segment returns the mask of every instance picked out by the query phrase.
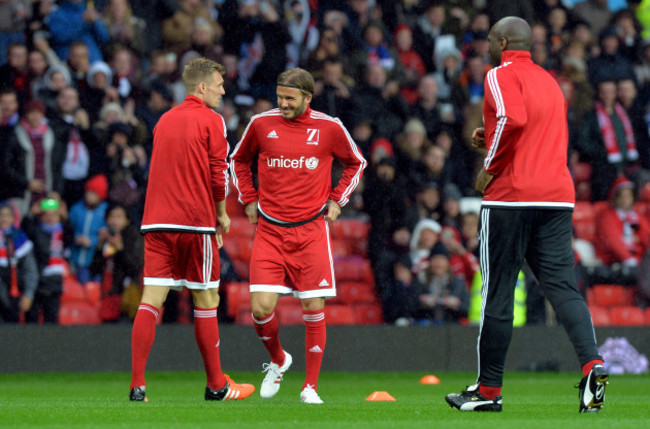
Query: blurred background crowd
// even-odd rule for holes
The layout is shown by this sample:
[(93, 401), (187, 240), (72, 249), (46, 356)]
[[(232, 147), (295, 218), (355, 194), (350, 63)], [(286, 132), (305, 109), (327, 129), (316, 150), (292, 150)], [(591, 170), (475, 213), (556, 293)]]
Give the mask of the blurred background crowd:
[[(310, 70), (317, 82), (311, 107), (341, 119), (369, 162), (362, 183), (343, 211), (343, 222), (350, 218), (367, 226), (351, 246), (335, 246), (337, 261), (359, 260), (371, 268), (364, 280), (372, 289), (371, 303), (380, 315), (372, 321), (401, 324), (476, 323), (480, 317), (480, 275), (478, 264), (478, 211), (481, 203), (472, 186), (483, 155), (471, 147), (471, 133), (482, 124), (483, 80), (489, 68), (488, 35), (491, 25), (507, 14), (525, 18), (533, 28), (532, 60), (556, 78), (567, 100), (570, 131), (567, 161), (576, 181), (576, 275), (591, 307), (593, 283), (616, 284), (630, 306), (640, 309), (648, 305), (650, 264), (646, 260), (650, 229), (650, 1), (646, 0), (117, 0), (0, 0), (0, 321), (59, 322), (62, 302), (77, 281), (84, 295), (97, 295), (98, 321), (127, 320), (137, 302), (142, 268), (142, 238), (138, 231), (146, 189), (153, 128), (161, 115), (186, 97), (180, 74), (187, 62), (201, 55), (225, 65), (225, 94), (219, 113), (225, 118), (231, 150), (252, 116), (275, 107), (276, 75), (295, 65)], [(515, 324), (555, 323), (530, 273), (523, 269), (517, 289)], [(247, 280), (246, 252), (226, 237), (222, 277), (224, 298), (230, 283)], [(187, 296), (170, 296), (164, 321), (177, 322), (187, 319)], [(235, 219), (243, 214), (234, 197), (229, 197), (229, 210)], [(237, 311), (220, 311), (221, 317), (236, 321)], [(234, 305), (234, 292), (223, 305)], [(341, 170), (334, 165), (333, 181)]]

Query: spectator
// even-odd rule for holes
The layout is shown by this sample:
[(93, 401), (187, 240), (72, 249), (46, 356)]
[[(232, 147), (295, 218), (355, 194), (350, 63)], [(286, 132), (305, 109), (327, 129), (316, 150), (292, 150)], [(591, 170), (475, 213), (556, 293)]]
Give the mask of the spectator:
[(438, 85), (438, 98), (446, 103), (451, 102), (451, 96), (452, 88), (460, 76), (463, 69), (463, 63), (460, 51), (454, 47), (440, 49), (436, 57), (436, 70), (434, 76)]
[(10, 44), (7, 50), (7, 62), (0, 67), (0, 91), (8, 89), (14, 89), (17, 93), (20, 106), (22, 107), (26, 101), (30, 96), (30, 91), (28, 75), (27, 62), (28, 53), (26, 45), (22, 43), (16, 42)]
[(392, 156), (381, 157), (377, 162), (371, 160), (370, 170), (365, 181), (363, 196), (364, 208), (370, 219), (370, 231), (368, 237), (368, 256), (371, 261), (376, 261), (382, 249), (389, 244), (391, 233), (403, 219), (405, 200), (405, 189), (396, 177), (395, 161)]
[(86, 183), (84, 197), (71, 207), (69, 220), (74, 234), (74, 241), (71, 247), (70, 263), (72, 271), (76, 274), (78, 281), (84, 284), (93, 279), (89, 268), (92, 261), (99, 242), (99, 230), (106, 227), (105, 216), (108, 205), (106, 201), (108, 190), (108, 182), (105, 176), (101, 175), (92, 176)]
[(113, 78), (113, 72), (108, 64), (102, 61), (98, 61), (91, 65), (86, 76), (86, 89), (79, 89), (82, 106), (89, 114), (90, 120), (94, 123), (98, 119), (100, 112), (104, 105), (111, 102), (120, 103), (120, 97), (116, 88), (112, 86)]
[(612, 185), (609, 191), (609, 201), (611, 206), (603, 209), (596, 218), (596, 235), (599, 239), (595, 246), (597, 255), (604, 264), (609, 265), (617, 263), (630, 268), (636, 268), (647, 251), (650, 243), (650, 225), (647, 219), (634, 208), (634, 184), (625, 177), (619, 177)]
[(147, 131), (145, 147), (150, 149), (153, 136), (153, 130), (160, 117), (172, 107), (173, 99), (173, 95), (167, 86), (161, 80), (155, 80), (149, 86), (149, 94), (147, 99), (137, 105), (134, 113), (136, 118), (145, 126)]
[(9, 137), (13, 134), (15, 125), (17, 124), (20, 118), (18, 111), (18, 100), (17, 93), (12, 89), (8, 89), (0, 92), (0, 189), (0, 202), (10, 198), (19, 197), (21, 194), (21, 190), (16, 188), (12, 180), (12, 176), (9, 172), (16, 167), (7, 164), (8, 159), (9, 147), (8, 143)]
[(124, 123), (116, 122), (109, 126), (105, 147), (104, 172), (109, 179), (110, 189), (108, 196), (109, 202), (120, 204), (127, 212), (130, 219), (140, 219), (143, 207), (142, 200), (143, 190), (145, 190), (148, 161), (146, 152), (142, 146), (134, 143), (131, 137), (132, 129)]
[(17, 216), (12, 205), (3, 201), (0, 205), (0, 320), (6, 323), (18, 323), (20, 319), (20, 314), (29, 311), (32, 306), (38, 283), (38, 270), (34, 256), (32, 243), (22, 229), (16, 227), (13, 222)]
[(99, 12), (92, 7), (88, 7), (84, 0), (62, 0), (61, 5), (49, 15), (47, 23), (51, 31), (52, 47), (60, 58), (66, 58), (73, 42), (81, 40), (88, 48), (87, 62), (91, 63), (103, 60), (101, 46), (109, 41), (110, 36), (106, 27), (102, 21)]
[(379, 294), (383, 309), (384, 321), (389, 324), (394, 324), (397, 326), (407, 326), (412, 323), (411, 319), (416, 306), (413, 303), (412, 295), (414, 290), (422, 290), (426, 288), (411, 271), (412, 265), (411, 261), (407, 255), (402, 255), (395, 259), (392, 265), (392, 271), (387, 283), (378, 284), (379, 288)]
[(57, 324), (58, 320), (61, 293), (63, 293), (63, 278), (66, 267), (65, 253), (72, 241), (72, 232), (68, 223), (64, 220), (67, 216), (66, 206), (57, 199), (47, 198), (33, 204), (28, 215), (23, 220), (23, 228), (34, 244), (34, 250), (39, 276), (38, 286), (35, 295), (34, 303), (25, 318), (27, 323), (38, 323), (41, 315), (44, 323)]
[(440, 146), (435, 144), (426, 147), (423, 152), (422, 160), (422, 164), (424, 167), (418, 180), (420, 185), (433, 182), (438, 185), (438, 189), (443, 190), (451, 181), (451, 172), (448, 164), (447, 163), (447, 156), (444, 149)]
[[(100, 314), (103, 322), (117, 322), (123, 315), (132, 320), (139, 304), (141, 293), (140, 279), (144, 262), (144, 242), (137, 226), (132, 225), (126, 208), (118, 204), (110, 207), (106, 213), (106, 227), (99, 230), (98, 241), (98, 249), (95, 253), (90, 269), (93, 277), (98, 276), (101, 280), (102, 297)], [(133, 302), (128, 298), (132, 292), (130, 288), (135, 288), (137, 302)]]
[(467, 316), (470, 296), (464, 281), (454, 275), (450, 268), (448, 251), (442, 243), (436, 243), (430, 251), (428, 267), (418, 275), (422, 287), (409, 287), (409, 293), (416, 304), (413, 316), (418, 324), (428, 324), (459, 323), (461, 319)]
[(45, 55), (39, 50), (34, 49), (30, 51), (29, 50), (27, 62), (27, 73), (29, 85), (29, 93), (32, 98), (37, 98), (40, 90), (45, 87), (45, 74), (48, 68), (48, 63)]
[(136, 65), (137, 61), (132, 51), (126, 48), (117, 48), (113, 53), (110, 64), (111, 70), (113, 73), (113, 78), (111, 82), (111, 87), (115, 88), (118, 95), (120, 103), (124, 104), (130, 97), (132, 100), (135, 95), (139, 81), (139, 77), (137, 73)]
[(608, 0), (586, 0), (574, 5), (572, 11), (577, 18), (587, 22), (594, 34), (598, 35), (610, 24), (613, 14), (608, 7)]
[(412, 272), (417, 275), (424, 272), (429, 266), (429, 255), (435, 244), (439, 242), (439, 235), (441, 231), (441, 227), (438, 222), (430, 218), (423, 218), (418, 221), (413, 230), (409, 243), (409, 255), (412, 265)]
[(198, 21), (208, 23), (212, 26), (213, 33), (219, 37), (224, 32), (219, 23), (211, 19), (210, 12), (202, 3), (201, 0), (181, 0), (177, 3), (179, 7), (172, 17), (165, 19), (162, 24), (162, 39), (164, 48), (176, 53), (180, 54), (190, 48), (192, 42), (191, 37), (191, 31)]
[(43, 79), (44, 85), (36, 94), (36, 98), (40, 99), (45, 104), (48, 111), (53, 112), (57, 110), (57, 99), (60, 91), (71, 84), (71, 79), (69, 71), (65, 66), (58, 65), (49, 67), (46, 72)]
[(66, 157), (62, 167), (62, 173), (64, 181), (62, 197), (68, 207), (72, 206), (84, 192), (84, 186), (90, 167), (91, 153), (98, 150), (96, 142), (90, 132), (90, 122), (87, 112), (80, 107), (78, 92), (74, 87), (69, 86), (62, 89), (59, 93), (56, 100), (56, 109), (52, 110), (49, 119), (49, 123), (57, 136), (57, 140), (66, 145)]
[(362, 112), (369, 117), (375, 119), (374, 125), (377, 136), (392, 139), (401, 129), (404, 121), (407, 115), (408, 106), (404, 100), (399, 94), (399, 86), (394, 82), (388, 82), (385, 69), (379, 64), (374, 64), (370, 63), (367, 68), (363, 84), (356, 88), (353, 95), (353, 111), (356, 115)]
[(350, 56), (350, 65), (352, 77), (358, 82), (363, 80), (363, 74), (369, 65), (374, 64), (378, 64), (382, 66), (386, 73), (388, 82), (394, 82), (401, 86), (404, 82), (404, 76), (399, 57), (396, 51), (386, 43), (384, 35), (384, 28), (382, 24), (378, 22), (371, 22), (363, 29), (363, 43), (360, 49), (355, 50)]
[(203, 19), (197, 19), (194, 24), (191, 33), (191, 43), (185, 52), (189, 50), (197, 52), (201, 56), (213, 60), (220, 60), (223, 55), (223, 47), (221, 43), (221, 34), (217, 35), (213, 26), (210, 22)]
[(32, 203), (41, 199), (51, 192), (61, 195), (63, 191), (63, 184), (62, 167), (65, 157), (65, 148), (49, 125), (45, 117), (46, 109), (45, 105), (39, 100), (31, 100), (25, 107), (25, 114), (10, 136), (6, 156), (11, 182), (22, 194), (16, 201), (18, 208), (23, 215), (28, 211)]
[(287, 68), (291, 68), (296, 67), (302, 64), (316, 47), (319, 41), (318, 31), (316, 27), (316, 20), (308, 0), (295, 0), (290, 2), (285, 3), (285, 12), (286, 24), (292, 40), (287, 46), (288, 58)]
[(321, 31), (319, 41), (317, 47), (311, 51), (306, 61), (305, 68), (313, 74), (316, 80), (322, 78), (322, 72), (325, 60), (334, 57), (342, 57), (342, 52), (339, 39), (339, 35), (332, 27), (324, 27)]
[(400, 89), (400, 94), (406, 101), (410, 105), (414, 104), (417, 100), (418, 96), (417, 91), (417, 84), (420, 78), (426, 74), (426, 67), (424, 62), (413, 46), (413, 32), (411, 28), (405, 24), (401, 24), (396, 27), (394, 34), (395, 47), (404, 72), (404, 81)]
[(72, 79), (72, 83), (79, 91), (84, 92), (89, 89), (89, 85), (87, 81), (87, 74), (90, 68), (89, 53), (89, 49), (87, 44), (81, 41), (77, 41), (70, 44), (67, 57), (61, 57), (63, 58), (67, 58), (67, 65)]
[(598, 174), (591, 174), (592, 200), (598, 201), (607, 199), (607, 193), (617, 176), (624, 174), (636, 174), (639, 156), (631, 122), (622, 105), (616, 101), (617, 91), (616, 82), (607, 80), (598, 84), (598, 99), (593, 110), (584, 115), (576, 141), (576, 148), (584, 161), (591, 162), (594, 169)]
[(418, 101), (409, 110), (409, 116), (419, 119), (426, 126), (426, 135), (432, 137), (438, 134), (442, 126), (443, 120), (443, 113), (449, 112), (442, 112), (441, 104), (438, 99), (438, 95), (439, 89), (437, 81), (433, 75), (426, 75), (420, 79), (418, 86)]
[(644, 104), (639, 96), (635, 80), (631, 78), (619, 80), (617, 83), (617, 96), (618, 100), (628, 116), (634, 133), (634, 137), (639, 155), (639, 160), (643, 169), (650, 169), (650, 136), (648, 132), (648, 123), (646, 122), (647, 108)]
[(7, 54), (9, 46), (13, 43), (19, 43), (24, 44), (26, 40), (25, 36), (26, 24), (30, 19), (32, 14), (32, 2), (25, 0), (5, 0), (0, 3), (0, 65), (4, 65), (7, 60)]
[[(224, 33), (224, 52), (240, 56), (238, 66), (239, 79), (238, 84), (241, 90), (249, 92), (255, 98), (263, 97), (275, 100), (276, 78), (285, 69), (287, 62), (286, 46), (292, 40), (273, 3), (266, 1), (261, 3), (257, 0), (240, 1), (238, 17), (231, 22), (231, 26), (228, 31)], [(264, 7), (260, 7), (262, 3)]]
[(139, 56), (144, 56), (147, 52), (145, 35), (146, 23), (144, 20), (133, 15), (131, 7), (128, 0), (109, 0), (108, 5), (103, 13), (103, 21), (108, 31), (110, 39), (109, 44), (122, 46), (130, 49)]
[(641, 42), (641, 35), (642, 28), (631, 9), (622, 9), (616, 13), (612, 19), (612, 23), (619, 38), (620, 53), (633, 64), (637, 62), (639, 50)]
[(454, 35), (448, 33), (444, 26), (446, 15), (445, 4), (439, 0), (428, 0), (423, 7), (423, 13), (419, 18), (413, 34), (414, 46), (425, 63), (426, 68), (429, 73), (436, 71), (435, 64), (435, 56), (441, 48), (455, 45)]
[(634, 73), (632, 63), (620, 53), (620, 44), (617, 33), (614, 28), (608, 26), (600, 35), (600, 41), (601, 53), (596, 57), (588, 61), (588, 72), (591, 83), (594, 87), (604, 80), (610, 80), (615, 81), (625, 78), (633, 77)]
[(343, 64), (341, 59), (337, 57), (329, 57), (324, 62), (322, 72), (322, 78), (316, 81), (314, 96), (311, 104), (314, 109), (321, 111), (333, 117), (338, 117), (345, 124), (351, 123), (350, 117), (352, 113), (352, 88), (354, 81), (343, 73)]
[(424, 183), (427, 183), (425, 177), (425, 166), (423, 162), (424, 153), (432, 143), (427, 137), (425, 126), (419, 119), (411, 118), (404, 126), (403, 130), (396, 138), (396, 147), (397, 169), (405, 178), (407, 189), (414, 190)]
[(441, 220), (442, 215), (441, 200), (441, 192), (436, 182), (430, 182), (415, 189), (415, 193), (414, 197), (410, 198), (413, 202), (405, 211), (403, 222), (411, 229), (415, 228), (418, 223), (421, 219), (428, 219)]

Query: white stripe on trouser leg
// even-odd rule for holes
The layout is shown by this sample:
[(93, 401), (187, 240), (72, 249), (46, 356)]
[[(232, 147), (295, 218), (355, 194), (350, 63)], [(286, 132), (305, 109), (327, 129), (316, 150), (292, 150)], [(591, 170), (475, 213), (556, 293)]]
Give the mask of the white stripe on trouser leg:
[(481, 208), (480, 251), (480, 256), (479, 260), (481, 268), (482, 282), (482, 298), (480, 316), (479, 333), (477, 341), (477, 360), (478, 364), (477, 379), (477, 383), (480, 376), (480, 362), (481, 358), (480, 351), (480, 344), (485, 314), (485, 310), (489, 280), (489, 248), (488, 244), (489, 232), (489, 208)]

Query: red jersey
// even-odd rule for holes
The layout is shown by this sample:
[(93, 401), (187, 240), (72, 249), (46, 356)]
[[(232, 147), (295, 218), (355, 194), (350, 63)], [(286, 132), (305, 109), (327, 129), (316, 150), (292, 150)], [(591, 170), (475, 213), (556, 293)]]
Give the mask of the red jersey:
[(485, 170), (494, 176), (485, 191), (482, 205), (493, 207), (532, 207), (573, 208), (575, 199), (574, 186), (567, 164), (568, 131), (566, 103), (558, 84), (549, 73), (532, 62), (530, 53), (525, 51), (503, 51), (501, 66), (489, 71), (485, 80), (485, 97), (483, 113), (487, 153), (484, 163)]
[(154, 140), (144, 212), (141, 230), (147, 232), (156, 230), (204, 233), (215, 233), (217, 224), (215, 202), (224, 200), (227, 194), (228, 174), (226, 128), (223, 118), (209, 108), (197, 97), (188, 94), (184, 102), (170, 110), (161, 117), (153, 131)]
[[(300, 222), (316, 216), (330, 199), (344, 207), (360, 180), (366, 161), (340, 120), (308, 108), (301, 116), (293, 120), (284, 120), (279, 109), (273, 109), (253, 117), (244, 132), (231, 157), (231, 169), (233, 181), (239, 192), (239, 201), (246, 205), (257, 200), (259, 210), (266, 218), (282, 223)], [(342, 176), (336, 187), (332, 190), (331, 177), (332, 164), (335, 158), (344, 164)], [(255, 189), (250, 165), (255, 155), (258, 155), (259, 190)]]

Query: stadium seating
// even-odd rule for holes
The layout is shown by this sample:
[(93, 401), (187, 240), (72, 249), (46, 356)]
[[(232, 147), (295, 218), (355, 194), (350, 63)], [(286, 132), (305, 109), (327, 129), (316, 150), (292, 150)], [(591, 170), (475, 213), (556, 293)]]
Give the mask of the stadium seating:
[(384, 322), (383, 317), (383, 313), (382, 308), (380, 304), (358, 304), (354, 306), (354, 310), (356, 317), (356, 324), (369, 325), (381, 324)]
[(576, 200), (588, 202), (591, 197), (591, 185), (590, 180), (592, 172), (592, 166), (588, 163), (579, 163), (581, 162), (573, 164), (572, 170), (575, 186), (576, 196)]
[(75, 276), (66, 271), (63, 280), (63, 290), (59, 312), (59, 324), (66, 325), (101, 324), (100, 310), (101, 286), (96, 282), (88, 282), (85, 286), (78, 282)]
[(594, 326), (606, 326), (611, 325), (609, 310), (607, 308), (598, 306), (590, 305), (589, 308)]
[(632, 288), (621, 285), (596, 284), (591, 287), (592, 292), (588, 293), (588, 299), (592, 299), (591, 304), (603, 307), (609, 307), (632, 306), (634, 305), (634, 290)]
[(594, 208), (590, 202), (586, 201), (576, 201), (573, 214), (573, 224), (576, 237), (589, 241), (593, 243), (595, 239), (596, 227)]
[(616, 326), (638, 326), (645, 325), (645, 316), (643, 310), (637, 307), (631, 306), (623, 306), (621, 307), (614, 307), (609, 310), (611, 323)]
[(331, 325), (352, 325), (356, 323), (356, 319), (354, 310), (350, 306), (338, 305), (330, 305), (325, 307), (326, 324)]
[(229, 318), (236, 319), (241, 307), (250, 307), (250, 295), (248, 283), (242, 282), (230, 282), (225, 284), (225, 288), (227, 308), (227, 314)]
[(646, 325), (650, 325), (650, 307), (649, 307), (644, 310), (645, 321)]
[(251, 224), (247, 217), (237, 216), (233, 216), (230, 218), (231, 222), (230, 229), (228, 237), (233, 235), (249, 237), (253, 237), (255, 233), (257, 227), (255, 224)]
[(365, 282), (337, 282), (337, 293), (341, 298), (344, 304), (358, 304), (362, 303), (371, 304), (375, 304), (379, 302), (379, 300), (372, 284)]

